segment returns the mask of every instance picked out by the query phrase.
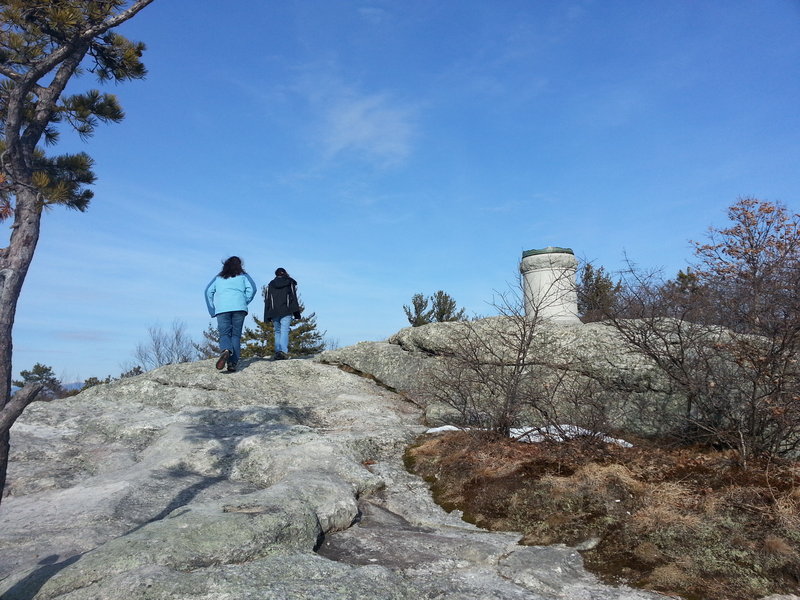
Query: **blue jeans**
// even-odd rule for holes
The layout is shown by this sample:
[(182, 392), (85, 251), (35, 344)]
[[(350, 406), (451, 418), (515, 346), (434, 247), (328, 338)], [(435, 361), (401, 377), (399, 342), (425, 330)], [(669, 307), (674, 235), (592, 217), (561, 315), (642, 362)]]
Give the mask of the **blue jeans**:
[(272, 319), (274, 330), (274, 337), (275, 353), (279, 352), (288, 353), (290, 323), (292, 319), (292, 315), (286, 315), (286, 316)]
[(228, 360), (229, 364), (237, 364), (240, 358), (241, 336), (244, 322), (247, 312), (245, 311), (232, 311), (218, 314), (217, 319), (220, 351), (229, 350), (231, 354)]

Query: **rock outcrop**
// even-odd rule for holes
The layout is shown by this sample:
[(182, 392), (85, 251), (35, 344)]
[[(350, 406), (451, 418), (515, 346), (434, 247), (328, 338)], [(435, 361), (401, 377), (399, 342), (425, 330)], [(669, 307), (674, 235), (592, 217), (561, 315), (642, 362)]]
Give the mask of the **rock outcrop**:
[[(0, 508), (0, 595), (4, 600), (261, 599), (434, 599), (643, 599), (659, 597), (646, 592), (603, 585), (583, 569), (579, 553), (569, 547), (520, 547), (517, 533), (489, 533), (463, 522), (457, 512), (447, 513), (434, 504), (426, 484), (403, 469), (402, 451), (424, 430), (421, 410), (387, 388), (330, 365), (310, 360), (273, 361), (251, 360), (235, 374), (218, 374), (210, 361), (164, 367), (141, 376), (94, 387), (72, 398), (31, 405), (13, 428), (8, 493)], [(396, 387), (385, 374), (398, 365), (399, 344), (380, 345), (386, 363), (378, 376), (387, 386)], [(411, 357), (409, 371), (424, 367), (424, 353)]]
[[(477, 321), (435, 323), (403, 329), (383, 342), (364, 342), (345, 348), (323, 352), (320, 358), (323, 362), (344, 366), (356, 372), (368, 374), (384, 385), (405, 395), (423, 407), (428, 425), (460, 424), (450, 408), (428, 400), (424, 384), (438, 368), (440, 362), (455, 353), (479, 356), (484, 352), (487, 363), (504, 359), (510, 363), (518, 359), (519, 339), (528, 336), (528, 360), (539, 361), (540, 374), (568, 374), (578, 388), (593, 382), (597, 390), (594, 400), (603, 403), (609, 422), (618, 429), (646, 434), (656, 433), (665, 422), (664, 413), (681, 405), (680, 399), (660, 372), (639, 354), (631, 351), (614, 327), (601, 323), (580, 324), (541, 322), (530, 331), (520, 332), (518, 319), (509, 317), (489, 317)], [(471, 346), (471, 351), (464, 353), (463, 346)]]

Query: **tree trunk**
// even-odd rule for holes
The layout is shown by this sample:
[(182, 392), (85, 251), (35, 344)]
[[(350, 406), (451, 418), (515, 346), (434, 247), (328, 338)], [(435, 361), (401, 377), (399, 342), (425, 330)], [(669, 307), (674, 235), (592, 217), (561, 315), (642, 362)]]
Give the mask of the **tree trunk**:
[[(16, 393), (0, 412), (0, 480), (5, 484), (8, 462), (10, 451), (10, 429), (17, 418), (30, 403), (34, 401), (44, 388), (43, 384), (37, 383), (28, 384), (21, 390)], [(0, 492), (0, 498), (3, 496)]]
[[(17, 184), (15, 218), (9, 246), (0, 250), (0, 490), (4, 490), (10, 441), (9, 431), (14, 421), (25, 408), (11, 402), (12, 354), (12, 333), (18, 299), (38, 242), (40, 230), (41, 208), (38, 204), (36, 192), (31, 187)], [(20, 397), (27, 400), (26, 404), (32, 402), (36, 394)]]

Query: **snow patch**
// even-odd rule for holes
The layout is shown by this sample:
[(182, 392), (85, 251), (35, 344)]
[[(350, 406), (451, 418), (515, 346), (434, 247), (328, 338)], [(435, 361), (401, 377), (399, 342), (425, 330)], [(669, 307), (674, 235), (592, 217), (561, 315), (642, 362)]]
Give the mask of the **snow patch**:
[[(607, 436), (603, 434), (572, 425), (556, 425), (545, 427), (527, 427), (511, 428), (509, 437), (524, 443), (536, 443), (544, 441), (563, 441), (579, 437), (596, 437), (607, 443), (613, 443), (626, 448), (631, 448), (632, 444), (624, 440)], [(449, 425), (427, 429), (426, 434), (436, 434), (454, 431), (466, 431), (471, 428), (462, 428)]]

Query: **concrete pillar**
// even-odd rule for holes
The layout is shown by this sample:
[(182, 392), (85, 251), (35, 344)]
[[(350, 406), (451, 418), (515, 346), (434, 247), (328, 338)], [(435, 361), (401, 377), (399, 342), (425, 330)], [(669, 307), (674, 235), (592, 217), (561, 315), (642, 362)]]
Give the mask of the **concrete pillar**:
[(542, 249), (524, 251), (520, 267), (523, 278), (523, 288), (525, 299), (525, 313), (528, 318), (540, 318), (562, 323), (580, 323), (578, 317), (576, 279), (577, 261), (571, 249), (550, 246)]

